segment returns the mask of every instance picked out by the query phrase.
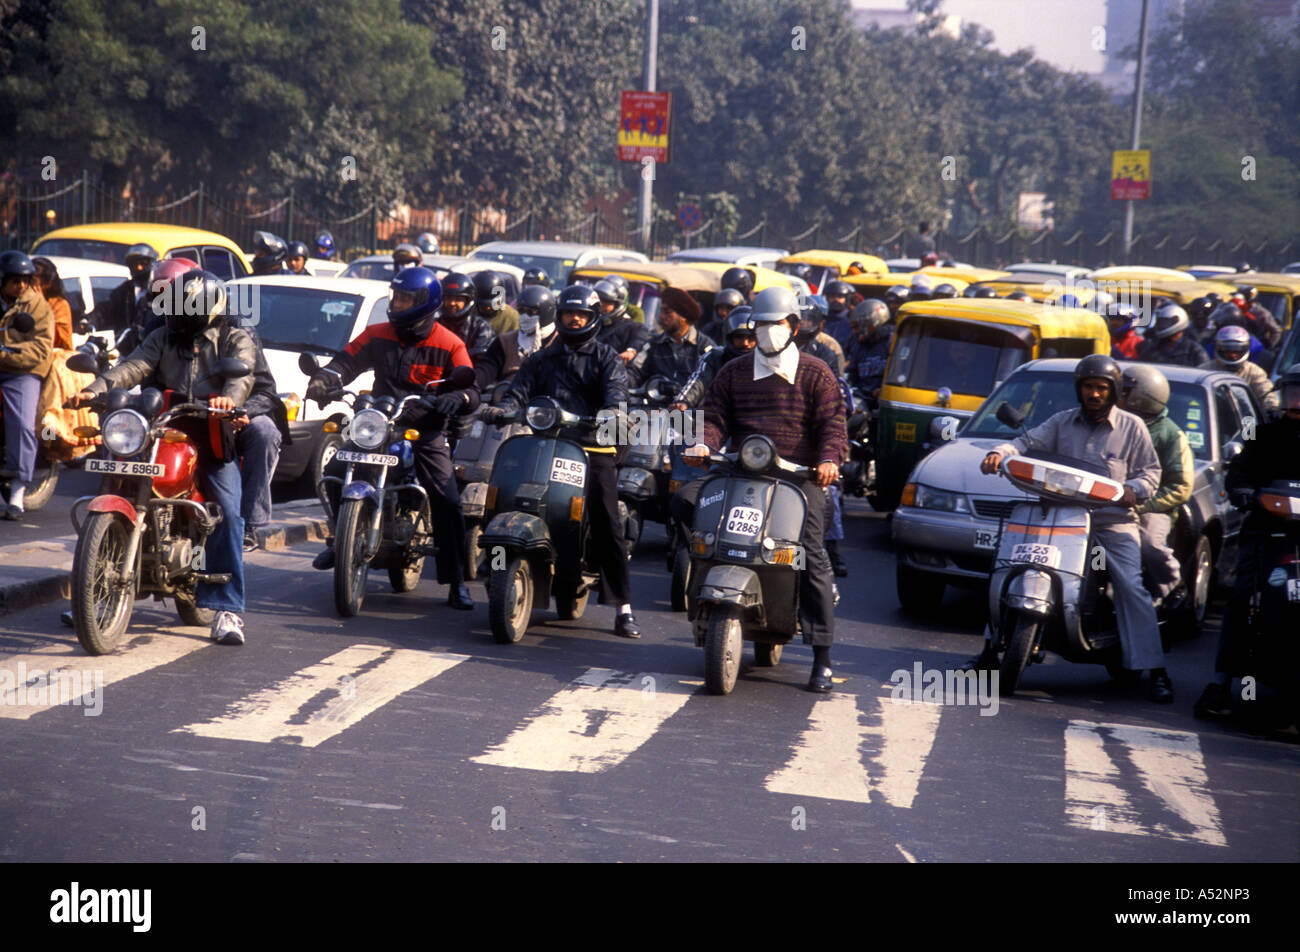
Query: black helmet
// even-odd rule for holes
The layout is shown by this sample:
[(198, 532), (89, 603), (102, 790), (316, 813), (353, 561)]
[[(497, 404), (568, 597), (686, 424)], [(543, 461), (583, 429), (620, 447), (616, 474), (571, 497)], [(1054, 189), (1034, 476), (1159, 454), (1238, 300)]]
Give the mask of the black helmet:
[(746, 301), (750, 299), (754, 286), (754, 278), (752, 273), (747, 269), (738, 266), (729, 268), (723, 273), (720, 282), (723, 289), (731, 288), (739, 292)]
[(837, 279), (829, 283), (823, 291), (823, 296), (828, 300), (828, 309), (830, 306), (830, 298), (833, 296), (842, 296), (845, 300), (844, 310), (847, 310), (854, 294), (853, 287), (846, 282)]
[(301, 241), (294, 241), (289, 243), (287, 256), (291, 259), (295, 257), (301, 257), (305, 259), (310, 257), (309, 249), (305, 243)]
[(1074, 373), (1074, 381), (1077, 400), (1082, 403), (1081, 385), (1087, 379), (1104, 379), (1110, 383), (1110, 395), (1106, 408), (1108, 410), (1115, 405), (1121, 391), (1123, 375), (1116, 361), (1106, 354), (1091, 354), (1081, 359), (1076, 366)]
[(998, 296), (995, 288), (986, 284), (976, 287), (973, 297), (978, 298), (994, 298)]
[(957, 290), (955, 286), (948, 282), (943, 282), (934, 286), (931, 295), (931, 299), (957, 298)]
[(796, 264), (791, 267), (790, 274), (803, 280), (812, 287), (815, 282), (813, 280), (813, 272), (810, 265), (801, 262)]
[(1236, 272), (1239, 273), (1249, 272), (1253, 270), (1250, 263), (1242, 261), (1236, 267)]
[(254, 252), (253, 265), (253, 273), (258, 274), (267, 274), (278, 270), (287, 257), (287, 246), (283, 239), (269, 232), (263, 231), (254, 232), (253, 243)]
[(535, 315), (538, 320), (538, 325), (542, 327), (554, 324), (556, 315), (556, 304), (555, 297), (549, 288), (534, 284), (524, 288), (516, 302), (516, 308), (521, 318), (521, 328), (523, 324), (523, 318), (528, 315)]
[(728, 316), (726, 321), (724, 337), (724, 348), (726, 353), (733, 357), (742, 355), (747, 352), (733, 346), (732, 338), (737, 336), (757, 340), (751, 307), (743, 304), (734, 308)]
[(395, 272), (399, 272), (406, 268), (417, 266), (422, 266), (423, 253), (417, 244), (407, 243), (398, 243), (392, 255)]
[[(443, 319), (449, 319), (458, 322), (466, 318), (474, 307), (475, 289), (473, 276), (459, 272), (450, 272), (444, 278), (442, 284), (443, 305), (441, 310)], [(449, 299), (453, 297), (465, 299), (465, 304), (460, 307), (454, 307)]]
[(410, 345), (426, 338), (432, 330), (442, 303), (442, 288), (434, 272), (421, 266), (399, 269), (390, 283), (390, 293), (387, 314), (388, 321), (401, 342)]
[(1253, 303), (1257, 295), (1257, 288), (1250, 285), (1239, 285), (1236, 289), (1238, 293), (1242, 294), (1247, 303)]
[(159, 259), (159, 255), (153, 247), (145, 243), (138, 243), (129, 248), (124, 258), (125, 265), (131, 269), (133, 260), (143, 261), (150, 268)]
[(916, 274), (911, 280), (908, 300), (927, 300), (932, 296), (933, 288), (933, 283), (928, 276), (921, 274)]
[(1199, 328), (1203, 328), (1207, 326), (1215, 305), (1206, 295), (1195, 299), (1189, 303), (1186, 309), (1190, 322)]
[(35, 276), (36, 272), (35, 264), (27, 254), (19, 250), (9, 250), (0, 255), (0, 271), (5, 279), (14, 275), (26, 277)]
[(491, 270), (480, 270), (474, 274), (475, 304), (480, 314), (486, 317), (494, 315), (506, 306), (506, 292), (504, 280), (500, 274)]
[[(715, 295), (713, 304), (715, 316), (725, 319), (729, 316), (730, 312), (737, 308), (745, 305), (745, 299), (739, 291), (733, 288), (724, 288)], [(727, 308), (727, 314), (720, 313), (722, 308)]]
[(548, 273), (543, 269), (536, 267), (526, 269), (522, 279), (522, 284), (524, 287), (535, 286), (540, 286), (548, 289), (550, 285), (550, 278)]
[[(600, 318), (605, 324), (609, 324), (623, 317), (626, 312), (625, 298), (616, 284), (608, 279), (602, 279), (595, 284), (594, 289), (598, 296), (602, 305)], [(613, 309), (607, 312), (603, 311), (605, 303), (613, 305)]]
[(1211, 313), (1210, 320), (1218, 327), (1233, 325), (1245, 326), (1245, 318), (1239, 307), (1230, 301), (1221, 301)]
[(884, 302), (890, 307), (891, 311), (896, 310), (898, 306), (905, 303), (909, 300), (910, 292), (908, 286), (899, 284), (891, 287), (884, 293)]
[(604, 276), (602, 280), (607, 282), (614, 286), (618, 291), (620, 303), (624, 305), (628, 304), (630, 296), (630, 287), (626, 278), (620, 274), (615, 273), (611, 273)]
[(214, 273), (202, 270), (193, 270), (174, 279), (180, 284), (180, 293), (175, 298), (182, 306), (166, 309), (165, 322), (169, 342), (181, 347), (188, 347), (212, 322), (220, 320), (226, 314), (227, 302), (227, 292), (224, 284)]
[(1022, 289), (1018, 289), (1009, 293), (1006, 297), (1009, 300), (1014, 300), (1024, 302), (1032, 302), (1033, 298), (1029, 293)]
[(556, 300), (557, 320), (564, 312), (571, 311), (584, 313), (589, 317), (581, 329), (568, 329), (562, 320), (557, 321), (557, 332), (566, 343), (573, 346), (579, 346), (595, 338), (601, 327), (600, 314), (600, 298), (595, 289), (589, 286), (577, 284), (565, 288)]
[(823, 323), (828, 315), (828, 303), (823, 295), (815, 294), (813, 295), (799, 295), (797, 299), (799, 307), (799, 324), (795, 332), (795, 337), (800, 345), (805, 345), (816, 337), (820, 330)]

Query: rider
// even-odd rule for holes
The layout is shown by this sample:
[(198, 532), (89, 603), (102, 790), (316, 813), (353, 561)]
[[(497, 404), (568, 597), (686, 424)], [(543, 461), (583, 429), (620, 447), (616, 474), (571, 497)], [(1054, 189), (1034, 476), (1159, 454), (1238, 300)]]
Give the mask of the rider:
[[(769, 437), (783, 459), (814, 469), (802, 537), (806, 567), (800, 574), (799, 611), (803, 640), (813, 646), (813, 664), (808, 689), (819, 694), (832, 691), (831, 647), (834, 633), (834, 601), (832, 569), (822, 544), (826, 509), (824, 489), (838, 478), (839, 461), (846, 457), (847, 443), (843, 397), (834, 376), (823, 362), (802, 353), (794, 345), (794, 334), (800, 320), (800, 303), (790, 288), (772, 287), (757, 294), (752, 308), (758, 342), (752, 358), (735, 359), (722, 367), (707, 391), (702, 406), (705, 416), (704, 441), (686, 449), (682, 458), (690, 465), (703, 466), (710, 451), (717, 452), (730, 440), (735, 447), (755, 432)], [(693, 512), (702, 480), (693, 480), (681, 488), (672, 502), (673, 515), (684, 525), (692, 524)]]
[(1196, 367), (1202, 362), (1203, 352), (1185, 332), (1191, 322), (1186, 313), (1179, 305), (1167, 301), (1156, 310), (1153, 324), (1144, 341), (1137, 349), (1137, 359), (1142, 361)]
[(1253, 503), (1254, 492), (1280, 480), (1300, 480), (1300, 362), (1290, 366), (1277, 381), (1284, 415), (1260, 425), (1253, 440), (1244, 441), (1244, 449), (1230, 462), (1224, 486), (1235, 506), (1250, 509), (1241, 527), (1237, 568), (1233, 593), (1225, 609), (1215, 667), (1215, 680), (1208, 684), (1192, 710), (1198, 718), (1226, 716), (1232, 712), (1228, 688), (1231, 677), (1249, 674), (1250, 646), (1247, 627), (1249, 604), (1260, 581), (1257, 576), (1263, 567), (1264, 549), (1273, 533), (1282, 531), (1285, 524)]
[[(1220, 330), (1228, 326), (1239, 326), (1246, 330), (1250, 344), (1247, 358), (1259, 365), (1260, 361), (1268, 359), (1269, 353), (1262, 343), (1251, 331), (1252, 325), (1237, 305), (1230, 300), (1219, 302), (1211, 313), (1210, 320), (1211, 325)], [(1214, 340), (1212, 335), (1204, 345), (1204, 352), (1211, 357), (1214, 353)]]
[(284, 240), (278, 236), (265, 231), (256, 231), (253, 238), (254, 254), (252, 261), (252, 274), (257, 275), (289, 274), (284, 264), (287, 257), (288, 248)]
[(120, 334), (139, 321), (138, 303), (145, 293), (152, 268), (160, 255), (148, 244), (140, 243), (129, 247), (125, 257), (125, 263), (130, 272), (130, 277), (113, 289), (106, 304), (104, 317), (95, 322), (99, 330), (112, 330)]
[(837, 341), (821, 329), (826, 317), (826, 300), (821, 294), (799, 297), (801, 311), (800, 320), (795, 337), (796, 346), (799, 350), (823, 361), (838, 379), (844, 375), (844, 355)]
[(431, 232), (424, 232), (417, 236), (416, 242), (422, 253), (430, 255), (437, 255), (439, 252), (439, 241), (436, 235)]
[[(251, 336), (241, 328), (226, 325), (227, 291), (220, 279), (210, 272), (195, 269), (178, 277), (181, 292), (172, 299), (184, 301), (184, 308), (166, 308), (165, 325), (149, 334), (137, 349), (67, 402), (70, 407), (82, 406), (112, 388), (127, 389), (147, 381), (176, 392), (178, 402), (206, 401), (213, 410), (230, 410), (242, 405), (254, 390), (254, 375), (225, 379), (214, 373), (221, 358), (244, 360), (251, 369), (256, 365), (256, 348)], [(222, 518), (204, 545), (207, 572), (230, 575), (230, 581), (218, 584), (199, 582), (196, 592), (196, 606), (215, 611), (209, 637), (221, 644), (238, 645), (245, 643), (242, 615), (245, 609), (240, 474), (237, 460), (223, 461), (201, 451), (198, 476), (204, 495), (221, 506)], [(237, 432), (248, 420), (239, 416), (231, 422)]]
[(1138, 312), (1130, 305), (1123, 302), (1114, 302), (1107, 308), (1106, 319), (1108, 324), (1112, 346), (1110, 355), (1116, 359), (1136, 360), (1139, 346), (1143, 343), (1143, 339), (1135, 329)]
[(422, 267), (423, 253), (417, 244), (406, 242), (397, 244), (392, 255), (395, 274), (412, 267)]
[[(23, 516), (26, 489), (34, 474), (37, 452), (36, 418), (42, 380), (49, 371), (53, 358), (55, 323), (53, 311), (36, 284), (36, 268), (30, 256), (13, 249), (0, 255), (0, 348), (0, 389), (5, 425), (5, 469), (11, 473), (10, 496), (4, 519), (17, 520)], [(22, 334), (11, 325), (19, 313), (31, 314), (35, 324), (31, 331)]]
[(757, 345), (751, 307), (743, 305), (732, 310), (728, 316), (723, 347), (714, 347), (703, 354), (694, 372), (678, 392), (674, 399), (673, 408), (682, 411), (697, 406), (719, 370), (731, 360), (747, 355)]
[(474, 274), (475, 304), (477, 313), (487, 321), (496, 335), (517, 331), (519, 327), (518, 312), (506, 302), (506, 290), (504, 280), (500, 274), (491, 270), (480, 270)]
[(1267, 349), (1274, 350), (1281, 341), (1285, 333), (1272, 314), (1257, 301), (1257, 287), (1247, 284), (1237, 287), (1237, 294), (1233, 295), (1234, 303), (1239, 295), (1242, 299), (1238, 306), (1254, 326), (1249, 328)]
[[(464, 343), (437, 320), (443, 294), (436, 276), (429, 268), (405, 268), (391, 280), (387, 323), (370, 325), (309, 381), (306, 398), (323, 406), (331, 389), (344, 385), (366, 371), (374, 371), (373, 394), (398, 399), (423, 392), (424, 385), (445, 379), (454, 367), (473, 367)], [(464, 520), (443, 422), (472, 413), (479, 405), (478, 391), (472, 387), (440, 395), (424, 420), (414, 447), (416, 476), (429, 498), (437, 547), (438, 581), (449, 586), (448, 604), (455, 609), (471, 610), (474, 603), (464, 582), (464, 567), (468, 560)], [(331, 537), (312, 563), (316, 569), (331, 569), (336, 561)], [(326, 475), (343, 476), (346, 464), (336, 458), (325, 468)], [(338, 484), (333, 482), (328, 491), (337, 510)]]
[(1201, 296), (1190, 302), (1186, 308), (1190, 323), (1187, 333), (1199, 346), (1205, 347), (1211, 345), (1216, 332), (1216, 328), (1211, 317), (1216, 305), (1209, 296)]
[(896, 323), (899, 308), (909, 300), (910, 289), (907, 285), (897, 284), (887, 289), (883, 299), (889, 310), (891, 323)]
[[(484, 408), (479, 415), (489, 423), (527, 404), (536, 396), (551, 396), (566, 411), (590, 417), (602, 410), (621, 408), (627, 401), (627, 371), (617, 352), (597, 339), (601, 299), (592, 287), (573, 284), (562, 291), (557, 300), (559, 345), (546, 347), (525, 359), (500, 406)], [(618, 511), (617, 471), (613, 447), (598, 446), (593, 430), (580, 440), (586, 450), (590, 468), (586, 491), (592, 543), (600, 571), (600, 601), (618, 605), (614, 635), (638, 639), (641, 634), (631, 610), (630, 576), (622, 521)]]
[(881, 388), (892, 341), (892, 329), (889, 325), (890, 314), (887, 304), (875, 298), (865, 300), (856, 305), (850, 316), (854, 339), (846, 356), (847, 374), (850, 381), (863, 391), (864, 395), (874, 400)]
[(475, 364), (476, 381), (480, 390), (486, 392), (495, 383), (512, 378), (527, 357), (543, 347), (550, 345), (554, 339), (556, 306), (554, 296), (548, 288), (538, 285), (531, 285), (524, 288), (517, 301), (519, 320), (519, 330), (506, 332), (495, 339), (481, 358)]
[(608, 276), (595, 284), (594, 288), (599, 300), (600, 315), (597, 341), (613, 348), (625, 364), (629, 363), (649, 340), (651, 332), (645, 324), (631, 319), (627, 311), (628, 292)]
[(316, 257), (325, 260), (333, 260), (335, 253), (335, 242), (331, 233), (327, 230), (323, 230), (316, 235), (314, 242)]
[[(990, 451), (981, 462), (982, 473), (995, 474), (1003, 457), (1036, 450), (1095, 464), (1124, 484), (1123, 498), (1115, 507), (1094, 509), (1092, 523), (1095, 542), (1103, 548), (1107, 560), (1122, 648), (1122, 666), (1130, 671), (1151, 670), (1150, 699), (1159, 703), (1173, 702), (1172, 682), (1163, 665), (1163, 651), (1154, 605), (1141, 580), (1141, 545), (1135, 506), (1154, 495), (1160, 484), (1160, 464), (1146, 426), (1140, 418), (1117, 407), (1123, 377), (1117, 364), (1109, 355), (1095, 354), (1080, 359), (1073, 374), (1080, 407), (1058, 412), (1027, 433)], [(997, 655), (991, 638), (972, 666), (997, 667)]]
[(747, 306), (740, 292), (732, 288), (727, 288), (719, 291), (714, 297), (712, 318), (699, 327), (700, 332), (712, 340), (719, 341), (725, 335), (730, 313), (737, 307)]
[(444, 278), (442, 284), (442, 305), (439, 311), (438, 321), (454, 333), (465, 344), (471, 361), (478, 361), (485, 353), (496, 335), (487, 321), (474, 312), (475, 285), (473, 276), (459, 272), (450, 272)]
[(1161, 467), (1160, 485), (1153, 495), (1135, 508), (1141, 524), (1142, 561), (1157, 604), (1167, 607), (1179, 605), (1187, 594), (1181, 580), (1181, 567), (1168, 543), (1174, 512), (1191, 498), (1194, 475), (1193, 455), (1186, 435), (1168, 415), (1167, 407), (1170, 391), (1168, 380), (1158, 368), (1149, 364), (1132, 363), (1123, 370), (1121, 408), (1137, 415), (1145, 422)]
[(703, 354), (716, 346), (714, 341), (700, 333), (695, 326), (701, 313), (700, 304), (684, 290), (670, 286), (663, 290), (658, 318), (662, 330), (643, 346), (627, 367), (629, 387), (640, 387), (651, 377), (657, 375), (667, 378), (672, 388), (680, 388), (697, 367)]
[(309, 251), (305, 243), (300, 241), (293, 241), (288, 244), (288, 263), (289, 272), (296, 275), (310, 276), (306, 268), (306, 263), (309, 256)]
[(1200, 366), (1206, 369), (1217, 369), (1237, 375), (1250, 387), (1258, 403), (1268, 412), (1279, 409), (1279, 400), (1267, 373), (1247, 358), (1250, 348), (1250, 334), (1244, 327), (1229, 324), (1219, 329), (1214, 336), (1214, 355), (1206, 359)]
[(734, 266), (723, 272), (720, 281), (720, 290), (733, 289), (740, 293), (743, 299), (742, 303), (747, 305), (752, 303), (754, 287), (754, 275), (749, 269), (738, 266)]
[(837, 342), (843, 352), (847, 352), (853, 338), (850, 322), (850, 303), (855, 296), (852, 286), (842, 280), (835, 280), (828, 285), (824, 295), (827, 302), (827, 315), (822, 330)]

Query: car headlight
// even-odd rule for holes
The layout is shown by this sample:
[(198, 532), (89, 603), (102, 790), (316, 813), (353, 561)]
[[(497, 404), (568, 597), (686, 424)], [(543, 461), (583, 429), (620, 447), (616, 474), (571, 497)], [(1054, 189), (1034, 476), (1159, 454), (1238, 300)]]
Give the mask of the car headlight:
[(558, 418), (558, 411), (555, 406), (545, 405), (535, 405), (527, 407), (526, 418), (529, 425), (536, 430), (542, 431), (551, 429), (556, 425)]
[(147, 441), (149, 430), (148, 421), (136, 410), (122, 409), (109, 414), (102, 423), (101, 431), (104, 445), (116, 456), (129, 457), (136, 455), (143, 449)]
[(383, 444), (388, 434), (388, 419), (379, 411), (372, 409), (365, 409), (356, 414), (351, 424), (350, 431), (350, 439), (358, 448), (366, 450), (376, 450)]
[(750, 436), (743, 441), (740, 450), (740, 462), (746, 468), (752, 471), (762, 471), (772, 464), (774, 454), (773, 444), (767, 438), (759, 436)]
[(913, 505), (917, 508), (966, 513), (971, 512), (967, 499), (963, 494), (939, 490), (917, 484)]

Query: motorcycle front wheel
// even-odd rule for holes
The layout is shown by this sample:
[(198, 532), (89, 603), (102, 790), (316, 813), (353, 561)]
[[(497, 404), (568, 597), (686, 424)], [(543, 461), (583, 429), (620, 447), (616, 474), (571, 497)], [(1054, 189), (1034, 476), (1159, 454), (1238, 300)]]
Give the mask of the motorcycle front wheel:
[(71, 585), (72, 609), (78, 640), (90, 655), (102, 655), (114, 652), (129, 624), (134, 600), (132, 591), (120, 583), (126, 571), (125, 561), (131, 529), (123, 518), (115, 513), (97, 512), (89, 516), (83, 526), (75, 548)]
[(715, 607), (710, 614), (705, 641), (705, 681), (709, 692), (716, 695), (729, 694), (735, 686), (743, 650), (743, 642), (741, 621), (738, 613)]
[(492, 571), (488, 585), (489, 619), (493, 639), (499, 644), (513, 644), (521, 640), (528, 626), (531, 617), (533, 601), (533, 580), (529, 563), (517, 554), (507, 560), (504, 569)]
[(364, 556), (365, 534), (371, 518), (373, 503), (363, 499), (349, 499), (341, 501), (338, 511), (335, 540), (334, 593), (337, 612), (343, 617), (352, 617), (359, 613), (364, 598), (369, 569), (369, 560)]
[(1015, 616), (1015, 624), (1000, 666), (1000, 693), (1009, 696), (1013, 694), (1033, 652), (1037, 639), (1041, 620), (1031, 615), (1019, 614)]

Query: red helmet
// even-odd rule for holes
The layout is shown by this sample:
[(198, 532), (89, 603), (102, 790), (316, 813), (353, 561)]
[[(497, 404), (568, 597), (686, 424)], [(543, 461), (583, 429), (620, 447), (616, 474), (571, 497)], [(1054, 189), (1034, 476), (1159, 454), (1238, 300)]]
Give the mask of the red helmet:
[(151, 288), (156, 291), (161, 289), (162, 285), (168, 283), (180, 275), (200, 268), (197, 263), (187, 258), (173, 258), (160, 261), (154, 265), (151, 276)]

